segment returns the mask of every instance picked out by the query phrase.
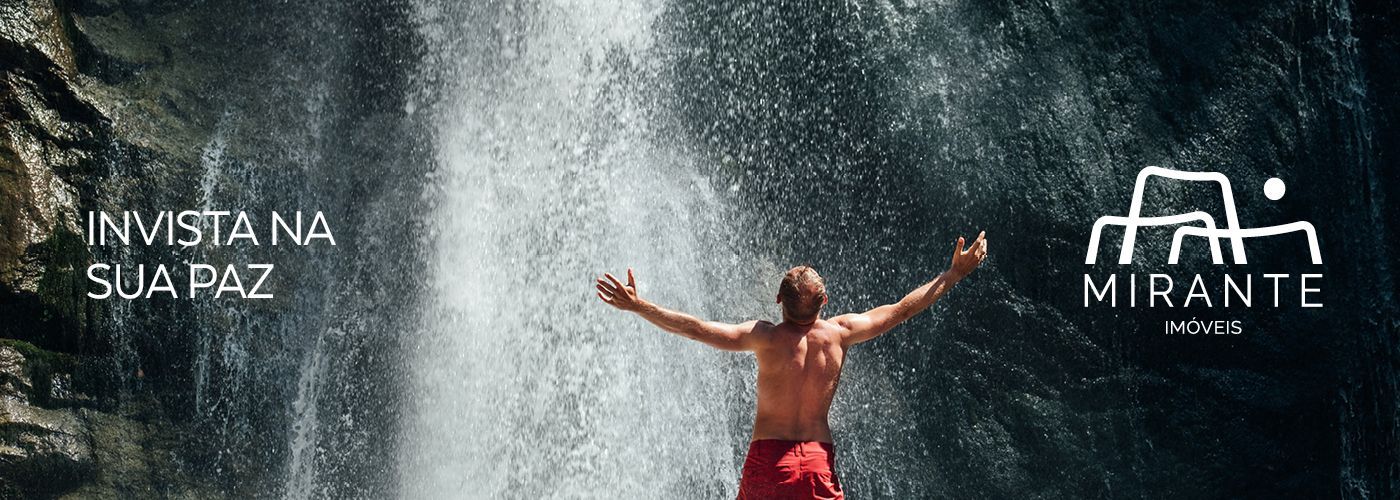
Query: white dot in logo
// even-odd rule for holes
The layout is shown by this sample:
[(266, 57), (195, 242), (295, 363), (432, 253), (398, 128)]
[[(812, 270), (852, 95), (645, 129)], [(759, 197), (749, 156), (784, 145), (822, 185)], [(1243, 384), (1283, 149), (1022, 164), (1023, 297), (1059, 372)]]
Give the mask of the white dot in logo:
[(1286, 188), (1284, 181), (1276, 177), (1269, 179), (1265, 182), (1263, 190), (1267, 198), (1271, 200), (1279, 200), (1284, 196)]

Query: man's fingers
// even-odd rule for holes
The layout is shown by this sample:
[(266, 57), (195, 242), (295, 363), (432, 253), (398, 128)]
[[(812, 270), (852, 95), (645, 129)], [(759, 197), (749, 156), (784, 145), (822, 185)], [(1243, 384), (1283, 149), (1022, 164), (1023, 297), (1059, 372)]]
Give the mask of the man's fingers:
[(600, 291), (597, 295), (602, 301), (611, 305), (612, 305), (612, 299), (609, 298), (604, 296)]
[(609, 273), (605, 273), (604, 277), (605, 276), (616, 288), (619, 291), (625, 290), (625, 286), (615, 277)]
[(960, 255), (966, 253), (965, 240), (964, 238), (960, 236), (957, 241), (957, 251)]
[(601, 278), (599, 278), (596, 283), (600, 287), (604, 289), (607, 293), (614, 294), (616, 293), (616, 290), (612, 284), (608, 282)]
[(633, 270), (629, 267), (627, 270), (627, 286), (635, 289), (636, 285), (635, 284), (635, 280)]
[(606, 295), (610, 298), (618, 294), (612, 290), (600, 284), (596, 286), (598, 293)]
[(985, 231), (981, 231), (978, 236), (978, 240), (985, 240)]

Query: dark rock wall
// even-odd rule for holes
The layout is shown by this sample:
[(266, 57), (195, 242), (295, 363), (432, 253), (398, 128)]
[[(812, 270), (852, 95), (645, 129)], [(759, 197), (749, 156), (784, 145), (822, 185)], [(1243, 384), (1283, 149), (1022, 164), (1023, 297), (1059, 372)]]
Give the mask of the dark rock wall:
[[(41, 481), (50, 493), (78, 487), (77, 494), (276, 496), (289, 483), (294, 436), (308, 428), (304, 470), (311, 470), (308, 492), (316, 495), (383, 497), (396, 486), (391, 464), (397, 404), (397, 332), (412, 304), (418, 230), (413, 223), (425, 143), (403, 105), (416, 55), (405, 2), (356, 2), (333, 5), (289, 5), (278, 2), (54, 2), (40, 0), (4, 3), (0, 15), (0, 227), (0, 335), (77, 356), (74, 387), (92, 398), (79, 409), (54, 410), (91, 425), (76, 434), (95, 448), (80, 475), (44, 478), (45, 466), (16, 491), (30, 491)], [(338, 247), (88, 247), (79, 235), (87, 210), (186, 210), (247, 210), (257, 227), (267, 227), (270, 211), (324, 211)], [(87, 300), (86, 266), (92, 262), (180, 266), (189, 261), (216, 264), (273, 263), (279, 268), (267, 285), (278, 297), (265, 303), (205, 299)], [(173, 463), (140, 460), (142, 450), (179, 458)]]
[[(79, 93), (74, 52), (62, 12), (46, 1), (5, 3), (0, 13), (6, 27), (0, 38), (0, 62), (4, 80), (0, 82), (0, 221), (0, 302), (0, 313), (15, 320), (0, 325), (0, 336), (41, 341), (70, 350), (79, 347), (90, 311), (77, 292), (88, 255), (77, 233), (80, 223), (77, 210), (86, 178), (91, 177), (104, 143), (107, 123), (93, 105)], [(41, 340), (34, 330), (46, 330)]]

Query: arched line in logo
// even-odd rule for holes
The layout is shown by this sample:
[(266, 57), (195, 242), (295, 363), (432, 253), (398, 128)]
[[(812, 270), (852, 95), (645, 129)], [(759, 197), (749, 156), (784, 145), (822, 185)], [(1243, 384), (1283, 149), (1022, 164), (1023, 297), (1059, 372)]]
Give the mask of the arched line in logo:
[(1187, 235), (1207, 237), (1212, 245), (1214, 264), (1222, 264), (1218, 249), (1218, 238), (1223, 237), (1237, 236), (1241, 238), (1248, 238), (1272, 236), (1301, 231), (1305, 233), (1309, 247), (1312, 264), (1317, 265), (1322, 264), (1319, 245), (1315, 229), (1309, 222), (1302, 221), (1273, 226), (1232, 230), (1186, 226), (1178, 228), (1174, 235), (1168, 263), (1173, 265), (1178, 263), (1181, 240)]
[[(1196, 221), (1202, 222), (1206, 227), (1185, 226), (1180, 229), (1188, 228), (1217, 231), (1213, 218), (1206, 212), (1199, 211), (1183, 214), (1154, 217), (1139, 217), (1135, 218), (1119, 216), (1103, 216), (1096, 221), (1091, 232), (1089, 251), (1086, 258), (1086, 264), (1095, 264), (1103, 227), (1109, 225), (1129, 227), (1156, 226), (1176, 225)], [(1222, 261), (1220, 245), (1217, 237), (1211, 236), (1209, 240), (1213, 260), (1218, 264)]]
[[(1229, 179), (1219, 172), (1192, 172), (1178, 171), (1149, 165), (1141, 170), (1136, 179), (1128, 217), (1106, 216), (1096, 221), (1091, 237), (1091, 244), (1086, 259), (1086, 264), (1094, 264), (1096, 260), (1097, 246), (1103, 225), (1122, 225), (1125, 230), (1120, 252), (1119, 264), (1130, 264), (1135, 246), (1136, 231), (1139, 226), (1165, 225), (1172, 223), (1165, 220), (1175, 220), (1179, 223), (1199, 219), (1198, 212), (1174, 216), (1141, 218), (1143, 195), (1147, 179), (1154, 175), (1178, 180), (1215, 182), (1220, 185), (1226, 219), (1226, 229), (1220, 230), (1210, 227), (1212, 234), (1229, 238), (1231, 242), (1232, 255), (1236, 264), (1246, 264), (1242, 237), (1235, 232), (1240, 229), (1231, 185)], [(1212, 249), (1218, 248), (1218, 243), (1212, 235)], [(1181, 219), (1171, 219), (1174, 217), (1185, 217)]]

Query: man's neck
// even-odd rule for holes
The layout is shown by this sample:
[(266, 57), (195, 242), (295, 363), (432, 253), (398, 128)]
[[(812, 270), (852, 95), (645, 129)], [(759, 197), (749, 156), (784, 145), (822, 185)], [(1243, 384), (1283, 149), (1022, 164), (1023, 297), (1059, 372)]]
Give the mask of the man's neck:
[(783, 323), (791, 324), (800, 327), (810, 327), (820, 320), (820, 315), (804, 321), (795, 320), (784, 313), (783, 318)]

